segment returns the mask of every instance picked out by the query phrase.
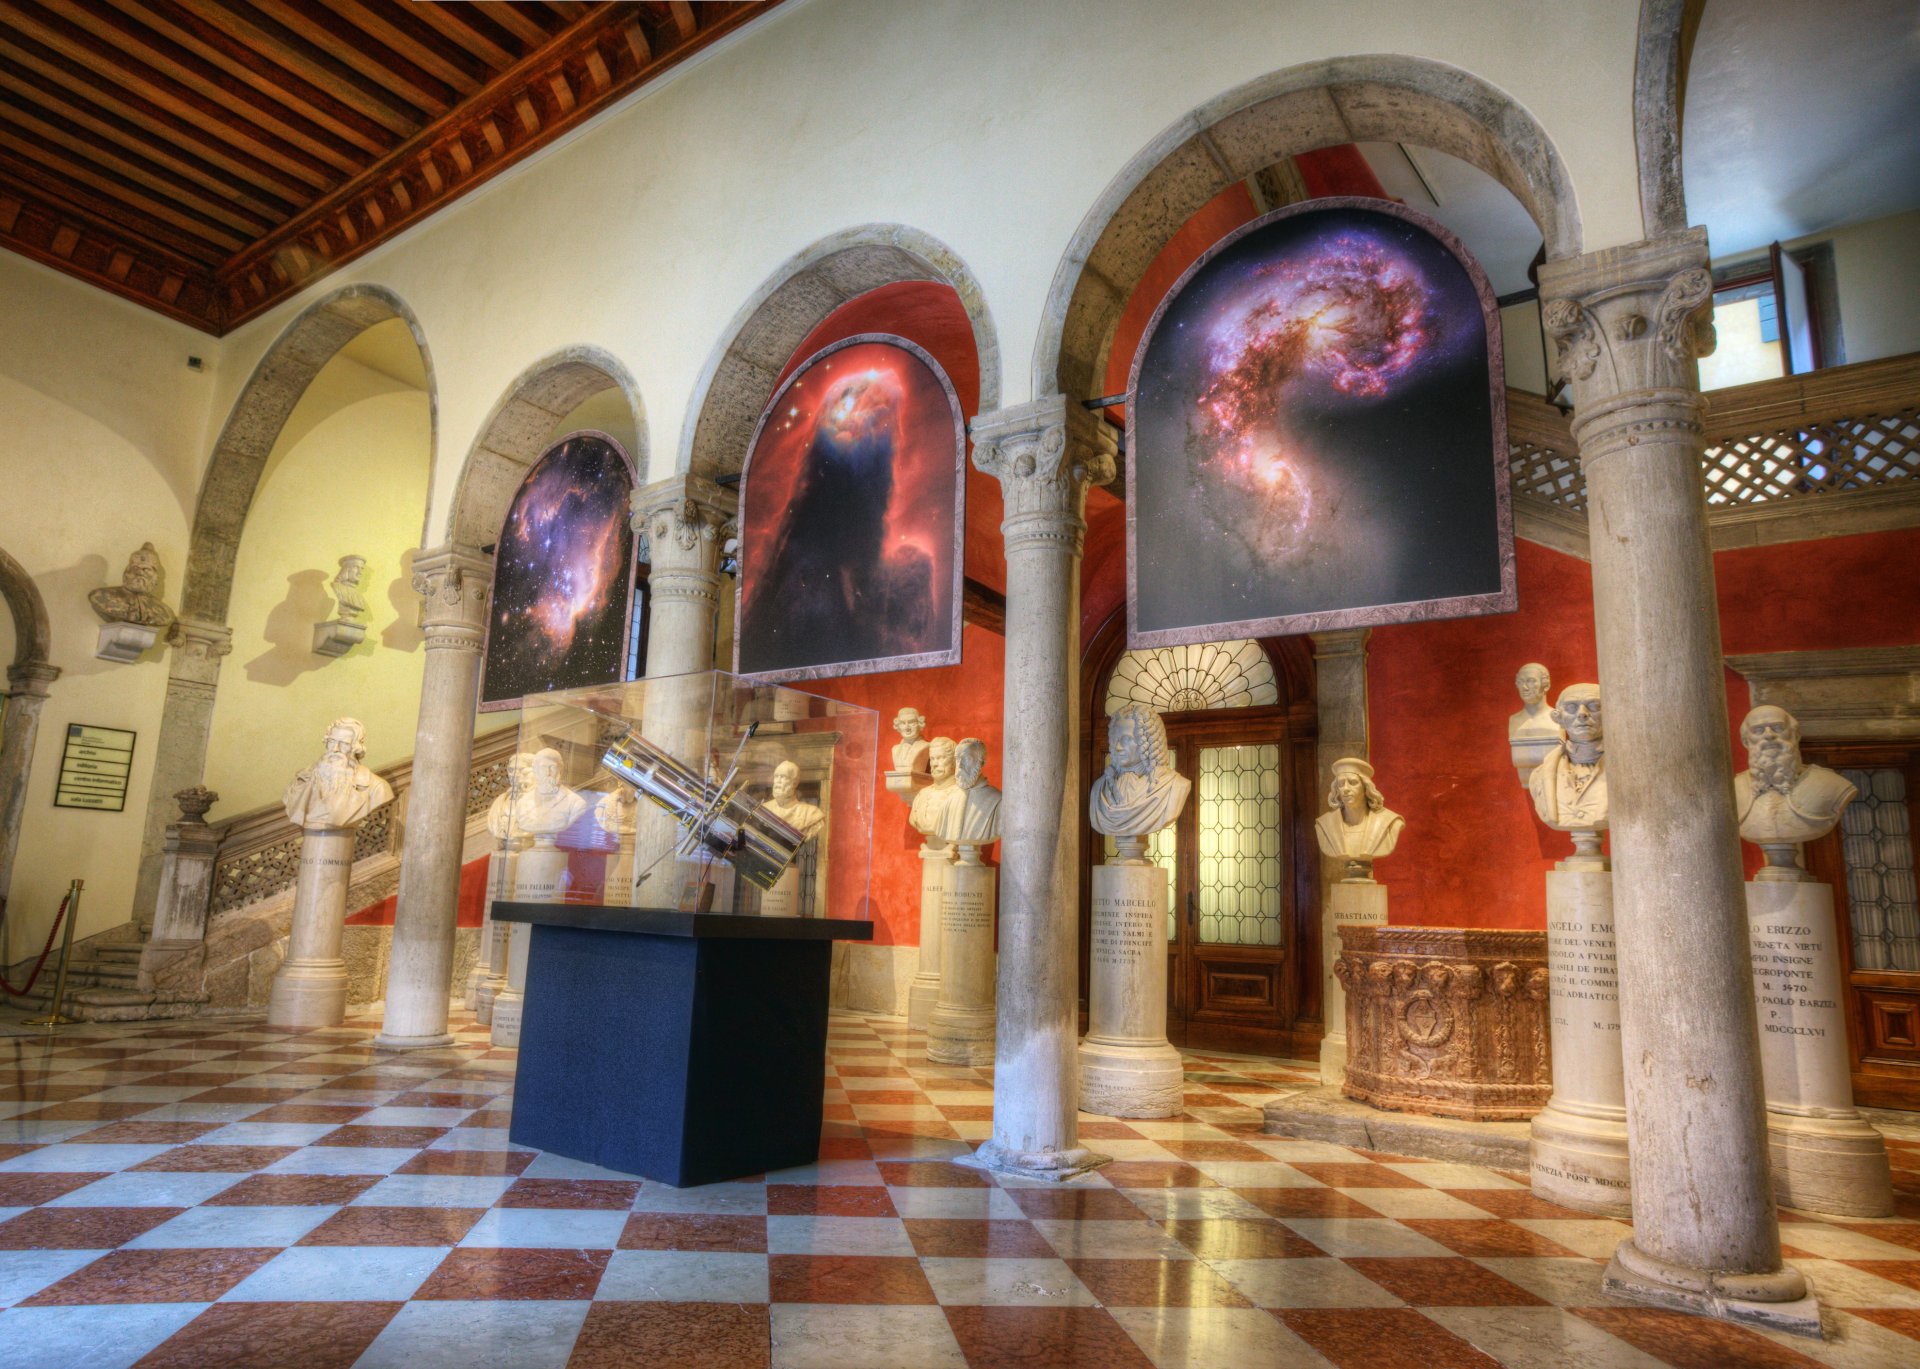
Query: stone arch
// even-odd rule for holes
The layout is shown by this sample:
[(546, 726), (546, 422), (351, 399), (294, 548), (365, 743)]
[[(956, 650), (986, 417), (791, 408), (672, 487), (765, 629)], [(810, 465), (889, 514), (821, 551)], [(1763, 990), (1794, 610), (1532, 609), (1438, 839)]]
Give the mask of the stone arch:
[(549, 447), (556, 426), (583, 402), (609, 389), (618, 389), (630, 404), (634, 419), (635, 449), (629, 453), (640, 485), (647, 483), (649, 442), (644, 407), (637, 386), (627, 368), (604, 349), (585, 345), (565, 348), (538, 361), (517, 376), (485, 420), (461, 469), (447, 523), (447, 542), (459, 547), (480, 548), (493, 545), (514, 497), (531, 467)]
[(980, 363), (980, 412), (999, 408), (1001, 360), (997, 337), (979, 282), (958, 255), (931, 235), (901, 224), (867, 224), (825, 237), (784, 262), (735, 314), (697, 380), (689, 407), (676, 469), (709, 479), (740, 472), (757, 423), (796, 347), (841, 304), (882, 286), (905, 281), (931, 281), (952, 287), (970, 318)]
[(437, 396), (431, 355), (418, 320), (397, 293), (378, 285), (351, 285), (331, 294), (305, 309), (268, 348), (236, 400), (214, 449), (196, 507), (181, 595), (182, 617), (223, 624), (229, 602), (235, 561), (247, 514), (265, 464), (289, 416), (321, 369), (348, 343), (366, 329), (395, 318), (404, 320), (422, 354), (430, 417), (430, 453), (437, 450)]
[(31, 577), (20, 563), (4, 550), (0, 548), (0, 598), (4, 598), (14, 622), (15, 649), (12, 667), (49, 663), (51, 654), (50, 624), (44, 601)]
[(1641, 0), (1634, 81), (1634, 127), (1643, 231), (1648, 239), (1682, 231), (1688, 226), (1682, 166), (1682, 122), (1687, 66), (1706, 0)]
[(0, 548), (0, 591), (14, 619), (15, 655), (6, 673), (6, 688), (0, 691), (0, 702), (4, 703), (4, 727), (0, 729), (0, 916), (4, 915), (25, 803), (25, 795), (37, 736), (38, 716), (50, 684), (61, 672), (51, 664), (50, 624), (44, 601), (30, 575), (12, 556)]
[(1221, 190), (1292, 154), (1359, 141), (1402, 141), (1432, 147), (1475, 165), (1502, 183), (1530, 213), (1541, 230), (1549, 259), (1579, 255), (1583, 236), (1572, 181), (1557, 150), (1533, 116), (1505, 93), (1466, 71), (1440, 62), (1401, 55), (1361, 55), (1320, 60), (1258, 78), (1198, 107), (1162, 132), (1123, 168), (1084, 217), (1057, 269), (1043, 315), (1033, 363), (1033, 394), (1097, 397), (1116, 322), (1156, 253), (1188, 218)]

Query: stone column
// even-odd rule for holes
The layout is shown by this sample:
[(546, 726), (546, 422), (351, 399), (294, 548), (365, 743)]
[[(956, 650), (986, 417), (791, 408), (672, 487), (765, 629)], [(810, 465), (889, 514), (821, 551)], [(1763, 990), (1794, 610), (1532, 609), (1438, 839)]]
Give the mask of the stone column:
[(1607, 1266), (1606, 1289), (1631, 1299), (1818, 1333), (1818, 1313), (1801, 1274), (1783, 1264), (1772, 1190), (1732, 778), (1719, 627), (1700, 467), (1703, 407), (1694, 358), (1711, 345), (1711, 282), (1705, 230), (1548, 262), (1539, 272), (1545, 322), (1574, 395), (1573, 429), (1587, 482), (1600, 685), (1606, 704), (1614, 889), (1634, 1230)]
[(1093, 869), (1090, 938), (1089, 1032), (1079, 1046), (1081, 1111), (1129, 1119), (1176, 1116), (1183, 1109), (1184, 1063), (1166, 1037), (1167, 985), (1166, 931), (1168, 871), (1145, 858), (1146, 836), (1117, 837), (1115, 857)]
[(164, 849), (160, 898), (152, 931), (142, 951), (137, 984), (144, 991), (185, 986), (175, 982), (183, 971), (197, 987), (204, 962), (205, 927), (210, 908), (215, 865), (223, 830), (207, 825), (203, 816), (219, 798), (217, 793), (201, 785), (174, 795), (181, 812), (180, 820), (168, 826)]
[(157, 908), (166, 829), (172, 820), (172, 795), (203, 782), (221, 660), (232, 650), (232, 629), (222, 623), (180, 616), (171, 631), (172, 650), (164, 706), (156, 742), (140, 864), (133, 904), (134, 919), (150, 927)]
[(1077, 772), (1079, 685), (1079, 574), (1087, 488), (1114, 479), (1116, 442), (1111, 426), (1066, 397), (1057, 394), (973, 420), (974, 465), (1000, 480), (1004, 498), (1003, 534), (1007, 560), (1000, 941), (993, 1134), (977, 1155), (988, 1166), (1037, 1177), (1062, 1178), (1104, 1161), (1078, 1143), (1077, 881), (1082, 790)]
[(451, 1045), (448, 1023), (460, 870), (467, 817), (468, 786), (481, 663), (491, 591), (492, 559), (467, 546), (450, 544), (415, 558), (412, 584), (424, 602), (425, 653), (422, 688), (382, 1030), (374, 1042), (379, 1048), (402, 1049)]
[[(39, 717), (51, 682), (59, 676), (61, 669), (42, 661), (26, 661), (9, 666), (7, 675), (10, 688), (5, 700), (4, 727), (0, 731), (0, 904), (4, 904), (8, 893), (26, 798), (26, 789), (36, 741)], [(4, 948), (0, 948), (0, 961), (4, 961)]]
[(952, 863), (954, 852), (936, 837), (928, 836), (921, 847), (920, 910), (918, 960), (915, 976), (909, 988), (908, 1025), (925, 1031), (939, 997), (943, 962), (942, 932), (940, 911), (947, 867)]
[[(1360, 628), (1312, 633), (1316, 686), (1318, 796), (1330, 788), (1333, 762), (1343, 757), (1368, 758), (1367, 682), (1366, 649), (1371, 629)], [(1338, 1087), (1343, 1083), (1348, 1052), (1344, 990), (1332, 968), (1342, 953), (1338, 926), (1385, 924), (1385, 889), (1379, 889), (1377, 919), (1371, 895), (1339, 892), (1344, 874), (1342, 862), (1322, 860), (1320, 872), (1320, 956), (1323, 968), (1321, 1013), (1324, 1031), (1319, 1056), (1321, 1084)]]
[(353, 854), (354, 828), (314, 827), (304, 828), (287, 956), (273, 977), (266, 1022), (273, 1026), (307, 1028), (338, 1025), (344, 1018), (349, 976), (341, 950)]

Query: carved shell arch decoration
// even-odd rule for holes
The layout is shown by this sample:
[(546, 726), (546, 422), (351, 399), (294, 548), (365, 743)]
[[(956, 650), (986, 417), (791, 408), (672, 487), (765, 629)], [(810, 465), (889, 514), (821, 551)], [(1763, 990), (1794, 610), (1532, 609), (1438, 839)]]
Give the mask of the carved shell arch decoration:
[(1124, 704), (1143, 703), (1162, 713), (1265, 705), (1278, 703), (1277, 681), (1265, 651), (1251, 638), (1234, 641), (1130, 650), (1121, 657), (1110, 678), (1104, 708), (1109, 715)]

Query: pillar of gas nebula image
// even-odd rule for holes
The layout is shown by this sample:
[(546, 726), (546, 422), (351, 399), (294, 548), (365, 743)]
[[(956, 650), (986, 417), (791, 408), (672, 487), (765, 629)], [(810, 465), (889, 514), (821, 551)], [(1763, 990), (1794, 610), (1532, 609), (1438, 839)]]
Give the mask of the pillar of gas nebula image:
[(1500, 587), (1493, 494), (1487, 337), (1481, 300), (1468, 271), (1442, 242), (1405, 218), (1340, 207), (1277, 218), (1216, 249), (1175, 290), (1143, 344), (1136, 366), (1134, 405), (1136, 611), (1139, 630), (1166, 630), (1482, 592)]
[(886, 342), (862, 341), (811, 360), (778, 395), (763, 423), (744, 478), (738, 669), (747, 674), (873, 662), (940, 651), (953, 641), (956, 606), (952, 592), (957, 484), (956, 422), (950, 392), (919, 355)]

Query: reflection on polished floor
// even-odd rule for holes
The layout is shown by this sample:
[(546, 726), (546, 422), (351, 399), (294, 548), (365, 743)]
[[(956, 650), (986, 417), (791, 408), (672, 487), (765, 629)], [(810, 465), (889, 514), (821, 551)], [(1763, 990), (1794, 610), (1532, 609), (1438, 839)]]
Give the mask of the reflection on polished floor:
[(1909, 1365), (1920, 1363), (1920, 1130), (1892, 1133), (1899, 1215), (1840, 1223), (1782, 1214), (1788, 1250), (1828, 1303), (1830, 1341), (1813, 1342), (1612, 1303), (1597, 1293), (1600, 1265), (1627, 1228), (1533, 1200), (1519, 1176), (1260, 1135), (1258, 1103), (1309, 1081), (1306, 1070), (1246, 1057), (1188, 1054), (1187, 1114), (1161, 1123), (1086, 1119), (1083, 1134), (1116, 1162), (1066, 1187), (1016, 1183), (944, 1162), (989, 1131), (989, 1072), (926, 1065), (922, 1037), (897, 1020), (838, 1015), (832, 1025), (821, 1163), (738, 1183), (678, 1191), (509, 1145), (513, 1052), (490, 1049), (470, 1018), (456, 1024), (460, 1045), (428, 1054), (375, 1052), (372, 1019), (296, 1034), (246, 1022), (90, 1026), (0, 1044), (0, 1365), (37, 1369), (124, 1366), (407, 1366), (674, 1366), (678, 1369), (1065, 1366), (1254, 1369), (1264, 1366)]

